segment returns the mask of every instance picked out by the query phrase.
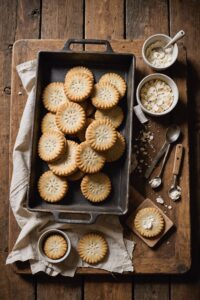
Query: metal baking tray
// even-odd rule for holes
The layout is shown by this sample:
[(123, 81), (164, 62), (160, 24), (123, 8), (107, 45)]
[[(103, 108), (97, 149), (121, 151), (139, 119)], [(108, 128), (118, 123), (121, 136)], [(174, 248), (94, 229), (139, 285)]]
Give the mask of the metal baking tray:
[[(129, 192), (129, 179), (131, 159), (132, 135), (132, 118), (133, 112), (134, 90), (135, 57), (131, 54), (126, 54), (114, 53), (109, 42), (105, 40), (78, 40), (70, 39), (65, 43), (64, 48), (60, 51), (42, 51), (38, 53), (38, 58), (35, 105), (32, 140), (31, 164), (27, 197), (27, 208), (32, 211), (48, 212), (53, 214), (57, 222), (74, 223), (82, 223), (89, 224), (94, 223), (97, 217), (104, 214), (117, 215), (122, 215), (126, 213), (128, 208)], [(53, 81), (63, 82), (66, 72), (71, 68), (80, 65), (85, 66), (92, 70), (96, 82), (105, 72), (115, 72), (121, 75), (125, 80), (127, 84), (127, 93), (120, 103), (125, 115), (123, 123), (119, 129), (126, 139), (126, 150), (123, 156), (120, 160), (111, 164), (107, 163), (103, 170), (110, 177), (112, 184), (112, 191), (109, 197), (103, 202), (98, 204), (94, 204), (85, 199), (80, 190), (80, 182), (70, 183), (68, 194), (59, 202), (54, 204), (48, 203), (42, 200), (38, 193), (37, 184), (39, 178), (42, 173), (48, 169), (47, 163), (43, 162), (38, 156), (37, 150), (39, 137), (41, 136), (41, 120), (46, 112), (41, 100), (43, 91), (46, 85)], [(103, 45), (107, 48), (105, 52), (75, 52), (69, 49), (71, 44), (88, 44)]]

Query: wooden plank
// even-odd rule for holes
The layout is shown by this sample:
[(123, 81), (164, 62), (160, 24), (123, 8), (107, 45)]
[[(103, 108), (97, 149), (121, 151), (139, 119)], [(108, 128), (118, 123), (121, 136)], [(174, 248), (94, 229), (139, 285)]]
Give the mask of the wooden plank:
[(104, 300), (122, 300), (120, 299), (127, 300), (132, 299), (132, 281), (126, 281), (121, 279), (115, 280), (111, 280), (97, 279), (99, 280), (91, 279), (87, 279), (89, 278), (85, 279), (84, 292), (84, 299), (87, 300), (92, 300), (94, 299), (99, 300), (103, 299)]
[[(168, 279), (163, 279), (160, 277), (155, 277), (152, 281), (152, 278), (146, 277), (148, 278), (137, 279), (135, 280), (134, 289), (134, 300), (160, 300), (160, 299), (164, 300), (168, 300), (170, 299), (169, 294), (169, 286)], [(181, 299), (185, 299), (183, 298), (178, 298)]]
[[(0, 8), (1, 19), (2, 25), (0, 31), (0, 59), (1, 63), (0, 70), (0, 88), (1, 92), (0, 97), (1, 109), (0, 113), (1, 125), (0, 137), (1, 141), (0, 160), (0, 166), (2, 171), (3, 177), (1, 184), (1, 192), (0, 199), (1, 203), (0, 212), (0, 230), (5, 234), (2, 234), (0, 242), (0, 270), (1, 268), (0, 277), (0, 299), (35, 299), (35, 286), (32, 280), (27, 281), (15, 274), (10, 266), (5, 266), (5, 261), (8, 254), (8, 242), (7, 235), (9, 195), (9, 168), (8, 170), (9, 162), (9, 132), (10, 128), (9, 123), (10, 98), (11, 88), (11, 64), (12, 46), (16, 38), (38, 37), (39, 27), (39, 17), (32, 19), (30, 14), (40, 2), (38, 1), (32, 1), (30, 4), (29, 1), (1, 1)], [(16, 223), (13, 223), (13, 229), (17, 227)]]
[(44, 276), (39, 276), (37, 282), (37, 300), (61, 299), (66, 300), (78, 300), (82, 299), (82, 282), (81, 278), (67, 278), (60, 276), (53, 278), (52, 277), (43, 275)]
[(186, 35), (182, 41), (187, 47), (187, 52), (188, 68), (187, 72), (188, 78), (188, 89), (189, 99), (192, 100), (192, 106), (189, 111), (193, 114), (193, 118), (191, 122), (191, 131), (194, 132), (191, 149), (192, 164), (191, 167), (191, 190), (192, 194), (191, 209), (192, 220), (195, 220), (192, 224), (193, 256), (193, 263), (192, 270), (184, 280), (178, 280), (175, 278), (171, 279), (171, 300), (186, 299), (196, 300), (200, 298), (200, 283), (199, 260), (200, 237), (198, 229), (200, 225), (200, 204), (194, 199), (199, 199), (200, 195), (200, 184), (199, 177), (200, 167), (199, 150), (200, 140), (199, 138), (200, 134), (199, 130), (200, 126), (200, 106), (199, 102), (200, 90), (197, 78), (198, 74), (200, 74), (200, 63), (198, 58), (200, 38), (198, 30), (200, 24), (199, 1), (195, 0), (188, 3), (185, 1), (176, 0), (178, 1), (170, 1), (170, 32), (173, 36), (178, 30), (183, 29), (186, 33)]
[(136, 1), (130, 0), (126, 0), (126, 38), (130, 39), (147, 38), (149, 35), (157, 33), (163, 33), (168, 34), (168, 0), (153, 0), (149, 1), (147, 0), (140, 0)]

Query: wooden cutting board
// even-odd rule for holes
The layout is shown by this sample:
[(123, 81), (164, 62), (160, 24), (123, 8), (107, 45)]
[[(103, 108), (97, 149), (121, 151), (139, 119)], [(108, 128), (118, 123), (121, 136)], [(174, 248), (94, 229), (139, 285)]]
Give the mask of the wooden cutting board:
[[(155, 203), (155, 199), (158, 194), (163, 197), (167, 206), (158, 205), (175, 224), (176, 229), (164, 238), (157, 248), (151, 249), (141, 240), (137, 236), (130, 233), (125, 226), (125, 234), (136, 242), (136, 245), (133, 256), (133, 263), (135, 270), (135, 274), (173, 274), (184, 273), (189, 270), (191, 262), (191, 243), (190, 220), (190, 203), (189, 180), (189, 153), (188, 122), (189, 110), (187, 100), (186, 69), (186, 51), (180, 44), (179, 51), (179, 57), (177, 63), (170, 70), (165, 72), (174, 79), (177, 84), (180, 95), (179, 103), (173, 112), (168, 116), (161, 118), (152, 118), (149, 123), (149, 129), (153, 134), (154, 155), (160, 148), (164, 141), (166, 128), (173, 123), (180, 125), (182, 133), (182, 139), (178, 142), (182, 142), (185, 149), (185, 152), (180, 181), (182, 189), (182, 200), (176, 203), (172, 203), (167, 195), (167, 190), (171, 182), (175, 146), (171, 151), (164, 174), (164, 187), (157, 193), (153, 192), (148, 184), (143, 178), (142, 173), (135, 172), (131, 179), (132, 185), (130, 197), (130, 212), (146, 198), (150, 198)], [(12, 173), (12, 151), (18, 130), (22, 113), (25, 105), (27, 96), (16, 72), (16, 65), (31, 59), (35, 59), (39, 50), (61, 50), (64, 44), (65, 40), (20, 40), (15, 43), (13, 50), (11, 107), (10, 116), (10, 178)], [(112, 40), (111, 44), (114, 51), (119, 52), (133, 53), (136, 57), (136, 87), (141, 78), (153, 72), (152, 70), (144, 64), (141, 55), (142, 40)], [(10, 209), (9, 220), (9, 251), (11, 251), (20, 231), (20, 230)], [(17, 263), (14, 270), (19, 273), (30, 274), (29, 263)], [(77, 272), (83, 274), (104, 274), (109, 273), (104, 271), (90, 268), (79, 268)], [(134, 143), (137, 144), (137, 135), (142, 128), (135, 116), (134, 121)], [(121, 222), (125, 224), (126, 217), (123, 217)], [(173, 209), (168, 209), (169, 204)], [(136, 191), (139, 190), (141, 194)], [(157, 169), (154, 174), (159, 170)]]

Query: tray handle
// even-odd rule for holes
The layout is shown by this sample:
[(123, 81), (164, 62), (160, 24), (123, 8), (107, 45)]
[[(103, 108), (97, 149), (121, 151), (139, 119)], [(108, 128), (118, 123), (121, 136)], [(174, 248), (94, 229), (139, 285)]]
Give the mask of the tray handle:
[(69, 219), (61, 218), (59, 217), (60, 213), (61, 212), (55, 211), (52, 212), (52, 213), (54, 217), (55, 221), (56, 222), (60, 223), (73, 224), (90, 224), (94, 223), (99, 215), (100, 214), (90, 213), (85, 213), (91, 217), (88, 219)]
[(68, 39), (64, 45), (63, 50), (68, 51), (73, 51), (70, 49), (70, 45), (73, 44), (80, 44), (87, 45), (85, 44), (100, 45), (105, 45), (106, 47), (105, 53), (106, 52), (110, 53), (112, 52), (113, 54), (113, 50), (111, 46), (109, 41), (107, 40), (90, 39)]

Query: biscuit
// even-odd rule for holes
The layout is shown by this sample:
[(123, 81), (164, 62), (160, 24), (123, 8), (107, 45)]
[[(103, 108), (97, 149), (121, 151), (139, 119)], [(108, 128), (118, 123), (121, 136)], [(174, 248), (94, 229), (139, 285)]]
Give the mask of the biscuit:
[(61, 258), (66, 254), (68, 247), (67, 242), (64, 237), (58, 234), (54, 234), (47, 237), (47, 238), (44, 242), (43, 246), (43, 250), (46, 256), (50, 258), (50, 259), (54, 259), (56, 260)]
[(133, 221), (136, 229), (141, 235), (147, 238), (151, 238), (156, 237), (163, 231), (164, 227), (164, 219), (160, 212), (156, 208), (148, 207), (149, 208), (144, 208), (139, 210), (136, 215)]
[(67, 179), (70, 181), (77, 181), (81, 179), (84, 175), (85, 173), (80, 170), (77, 170), (76, 172), (68, 176)]
[(108, 245), (105, 239), (101, 234), (97, 233), (88, 233), (83, 236), (79, 241), (77, 248), (80, 258), (84, 261), (90, 264), (94, 264), (98, 263), (104, 259), (108, 251)]
[(107, 162), (113, 162), (119, 159), (123, 154), (125, 150), (125, 139), (123, 135), (118, 132), (117, 133), (117, 139), (114, 145), (108, 150), (104, 152), (104, 156), (105, 156)]
[(61, 132), (60, 131), (56, 124), (55, 118), (55, 114), (54, 114), (50, 112), (46, 114), (45, 115), (42, 120), (41, 125), (41, 129), (42, 133), (43, 133), (50, 130), (57, 131)]
[(103, 109), (109, 109), (113, 107), (119, 103), (120, 97), (119, 93), (116, 88), (112, 85), (108, 83), (99, 83), (95, 85), (94, 88), (91, 98), (92, 103), (96, 108)]
[(94, 174), (89, 174), (84, 176), (81, 182), (81, 191), (86, 199), (87, 199), (92, 202), (100, 202), (105, 200), (109, 195), (111, 191), (111, 182), (108, 176), (105, 174), (101, 172)]
[(83, 109), (79, 104), (73, 103), (68, 103), (63, 105), (61, 105), (56, 114), (56, 123), (58, 127), (63, 133), (68, 134), (75, 134), (85, 126), (85, 120), (86, 118), (85, 113)]
[(61, 82), (54, 82), (49, 84), (48, 84), (46, 88), (45, 88), (42, 96), (43, 100), (43, 105), (44, 103), (45, 108), (51, 112), (56, 113), (60, 105), (65, 103), (69, 101), (64, 91), (64, 84)]
[(48, 164), (49, 167), (51, 171), (55, 174), (59, 176), (67, 176), (72, 174), (77, 171), (76, 160), (76, 153), (78, 145), (77, 143), (73, 141), (67, 140), (68, 147), (67, 148), (65, 152), (60, 159), (55, 162), (51, 163)]
[(51, 162), (56, 160), (60, 158), (67, 146), (66, 140), (63, 134), (59, 132), (55, 131), (46, 131), (40, 138), (38, 144), (38, 151), (39, 157), (43, 160), (47, 162)]
[(85, 141), (85, 135), (87, 127), (95, 120), (91, 118), (86, 118), (86, 122), (84, 128), (77, 133), (76, 135), (79, 139), (81, 142)]
[(38, 182), (38, 190), (40, 195), (42, 199), (48, 202), (57, 202), (61, 200), (66, 194), (68, 190), (68, 184), (66, 180), (57, 176), (51, 171), (47, 171), (41, 175)]
[(109, 83), (116, 87), (119, 93), (121, 98), (124, 97), (126, 90), (126, 83), (124, 79), (119, 75), (115, 73), (106, 73), (100, 78), (99, 83)]
[(92, 82), (94, 81), (94, 77), (92, 72), (88, 68), (81, 66), (78, 66), (71, 68), (67, 73), (65, 77), (65, 80), (67, 80), (68, 76), (69, 76), (75, 73), (79, 73), (86, 74), (92, 81)]
[(101, 119), (103, 120), (96, 120), (91, 123), (88, 127), (86, 131), (86, 141), (90, 144), (92, 148), (98, 151), (105, 151), (109, 149), (115, 144), (117, 137), (117, 133), (115, 129), (110, 121), (106, 119)]
[(88, 98), (92, 91), (93, 87), (93, 82), (89, 76), (83, 73), (72, 73), (71, 75), (67, 76), (67, 77), (64, 84), (64, 89), (65, 93), (70, 100), (76, 102), (81, 102)]
[(96, 110), (95, 114), (95, 118), (96, 120), (103, 119), (107, 118), (112, 123), (113, 127), (118, 128), (121, 124), (123, 120), (124, 116), (123, 111), (120, 106), (116, 106), (108, 110)]
[(91, 173), (95, 173), (102, 169), (104, 165), (105, 161), (105, 159), (103, 155), (97, 152), (91, 148), (87, 141), (86, 141), (82, 143), (77, 147), (76, 160), (76, 162), (78, 167), (82, 172)]

